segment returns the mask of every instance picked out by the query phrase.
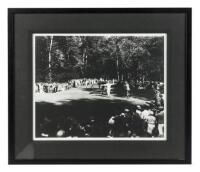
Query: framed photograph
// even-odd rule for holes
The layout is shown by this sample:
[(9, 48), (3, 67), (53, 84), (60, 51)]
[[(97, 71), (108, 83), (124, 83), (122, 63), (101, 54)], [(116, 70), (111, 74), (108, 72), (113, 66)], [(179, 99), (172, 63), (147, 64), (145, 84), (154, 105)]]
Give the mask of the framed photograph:
[(170, 8), (100, 9), (8, 9), (9, 65), (9, 164), (167, 164), (191, 164), (191, 8)]

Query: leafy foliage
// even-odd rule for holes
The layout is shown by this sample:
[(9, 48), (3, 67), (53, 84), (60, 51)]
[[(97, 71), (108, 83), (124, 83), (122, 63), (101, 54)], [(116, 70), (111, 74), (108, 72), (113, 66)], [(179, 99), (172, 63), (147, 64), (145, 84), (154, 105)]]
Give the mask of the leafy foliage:
[(115, 78), (121, 80), (150, 80), (163, 81), (164, 75), (164, 37), (149, 37), (123, 36), (119, 37), (113, 36), (108, 37), (104, 36), (53, 36), (52, 41), (52, 48), (50, 45), (51, 38), (48, 36), (36, 36), (36, 81), (49, 82), (49, 71), (52, 75), (52, 81), (64, 82), (73, 78), (98, 78), (102, 77), (106, 79), (110, 79)]

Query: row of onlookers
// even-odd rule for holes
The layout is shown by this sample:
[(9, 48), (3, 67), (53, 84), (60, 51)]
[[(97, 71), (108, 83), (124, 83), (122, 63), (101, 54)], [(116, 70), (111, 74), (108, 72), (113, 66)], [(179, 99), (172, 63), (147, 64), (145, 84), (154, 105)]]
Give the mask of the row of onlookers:
[[(135, 106), (131, 109), (125, 108), (121, 113), (111, 116), (106, 123), (102, 124), (96, 119), (92, 116), (88, 119), (81, 123), (72, 117), (68, 116), (56, 123), (54, 120), (45, 117), (40, 125), (41, 137), (164, 137), (164, 109), (161, 105), (158, 109), (155, 105), (151, 104), (148, 106)], [(50, 130), (52, 130), (52, 125), (54, 132), (50, 134)]]
[(72, 79), (67, 82), (63, 83), (59, 83), (53, 82), (54, 83), (39, 82), (35, 83), (34, 87), (35, 91), (35, 92), (42, 93), (56, 93), (56, 92), (68, 90), (73, 87), (75, 88), (78, 87), (87, 87), (97, 83), (99, 81), (96, 79)]

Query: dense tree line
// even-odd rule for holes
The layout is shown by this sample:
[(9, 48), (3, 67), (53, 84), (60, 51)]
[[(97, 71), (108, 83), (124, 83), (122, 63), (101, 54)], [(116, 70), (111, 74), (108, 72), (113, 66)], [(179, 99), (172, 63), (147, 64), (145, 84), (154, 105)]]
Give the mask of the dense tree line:
[(139, 80), (143, 81), (148, 80), (159, 81), (163, 81), (164, 77), (164, 37), (147, 37), (125, 36), (116, 37), (118, 36), (72, 36), (37, 36), (35, 46), (36, 44), (36, 81), (49, 82), (64, 82), (73, 78), (99, 78), (101, 77), (106, 79), (131, 80), (135, 81)]

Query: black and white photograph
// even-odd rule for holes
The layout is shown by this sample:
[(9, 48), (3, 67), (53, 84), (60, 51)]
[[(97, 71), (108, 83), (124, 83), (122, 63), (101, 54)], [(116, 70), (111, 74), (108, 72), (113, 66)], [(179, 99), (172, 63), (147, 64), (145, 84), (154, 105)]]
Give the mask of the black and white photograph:
[(63, 141), (74, 140), (142, 140), (146, 141), (150, 140), (167, 140), (167, 100), (167, 91), (166, 87), (167, 81), (167, 34), (163, 33), (109, 33), (105, 34), (59, 33), (36, 33), (32, 34), (33, 50), (33, 140), (59, 140)]

